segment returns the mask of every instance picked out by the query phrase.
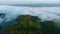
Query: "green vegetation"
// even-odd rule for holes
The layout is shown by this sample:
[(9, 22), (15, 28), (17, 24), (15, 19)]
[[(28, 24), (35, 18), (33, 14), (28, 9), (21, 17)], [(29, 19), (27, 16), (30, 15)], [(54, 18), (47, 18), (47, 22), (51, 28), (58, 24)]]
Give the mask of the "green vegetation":
[(17, 20), (17, 24), (11, 26), (6, 30), (11, 34), (60, 34), (60, 26), (59, 28), (58, 24), (54, 23), (56, 22), (50, 21), (41, 22), (41, 19), (35, 16), (26, 15), (22, 15), (20, 16), (15, 20)]
[(60, 33), (60, 27), (58, 26), (59, 25), (52, 21), (44, 21), (46, 22), (42, 23), (42, 30), (43, 34), (60, 34), (59, 31)]

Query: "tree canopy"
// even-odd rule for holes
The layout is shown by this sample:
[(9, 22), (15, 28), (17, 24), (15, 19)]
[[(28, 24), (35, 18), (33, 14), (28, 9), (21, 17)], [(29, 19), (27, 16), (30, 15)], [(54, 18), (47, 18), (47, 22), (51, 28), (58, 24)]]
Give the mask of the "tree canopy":
[[(36, 16), (24, 15), (19, 16), (16, 20), (17, 22), (17, 24), (10, 26), (7, 30), (9, 31), (7, 32), (11, 32), (9, 33), (11, 34), (12, 31), (13, 34), (60, 34), (60, 28), (57, 23), (56, 23), (53, 21), (47, 21), (41, 22), (41, 19)], [(14, 33), (14, 32), (15, 32), (16, 33)]]

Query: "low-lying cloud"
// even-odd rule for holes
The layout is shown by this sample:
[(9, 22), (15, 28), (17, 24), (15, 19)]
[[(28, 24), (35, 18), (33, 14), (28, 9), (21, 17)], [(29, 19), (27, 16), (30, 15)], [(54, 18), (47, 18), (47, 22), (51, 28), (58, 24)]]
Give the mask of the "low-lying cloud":
[[(60, 18), (60, 7), (26, 7), (18, 6), (20, 7), (16, 6), (10, 6), (4, 5), (0, 5), (0, 13), (2, 13), (6, 14), (6, 15), (4, 19), (7, 19), (4, 21), (9, 21), (13, 19), (16, 19), (18, 17), (16, 16), (23, 15), (32, 15), (37, 16), (43, 20), (59, 20)], [(1, 19), (0, 18), (0, 20), (1, 20)]]

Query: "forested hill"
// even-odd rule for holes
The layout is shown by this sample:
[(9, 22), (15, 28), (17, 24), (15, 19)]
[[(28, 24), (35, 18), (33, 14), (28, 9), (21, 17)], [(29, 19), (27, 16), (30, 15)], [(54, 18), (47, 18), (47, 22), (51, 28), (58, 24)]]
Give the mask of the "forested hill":
[[(15, 23), (14, 21), (16, 21), (16, 24), (11, 25), (9, 27), (5, 27), (6, 29), (5, 32), (9, 33), (9, 34), (60, 34), (60, 26), (58, 26), (58, 24), (53, 21), (44, 21), (44, 22), (41, 22), (41, 19), (36, 16), (31, 16), (31, 15), (22, 15), (17, 18), (17, 19), (11, 21), (11, 22), (7, 22), (12, 24), (12, 23)], [(0, 31), (2, 31), (1, 28)], [(3, 27), (1, 26), (0, 28)], [(5, 25), (4, 26), (5, 26)], [(3, 31), (4, 32), (4, 31)], [(1, 32), (0, 32), (1, 33)]]

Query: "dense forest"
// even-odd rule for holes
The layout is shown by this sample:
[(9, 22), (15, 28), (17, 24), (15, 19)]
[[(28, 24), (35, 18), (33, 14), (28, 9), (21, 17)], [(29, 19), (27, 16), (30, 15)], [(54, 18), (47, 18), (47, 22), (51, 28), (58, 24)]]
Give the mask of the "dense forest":
[[(42, 23), (41, 18), (38, 18), (37, 16), (31, 16), (31, 15), (20, 15), (17, 19), (15, 19), (17, 21), (16, 24), (10, 26), (6, 30), (9, 34), (60, 34), (60, 26), (55, 22), (50, 20), (50, 21), (43, 21)], [(0, 27), (1, 28), (1, 27)], [(1, 30), (1, 29), (0, 30)]]

